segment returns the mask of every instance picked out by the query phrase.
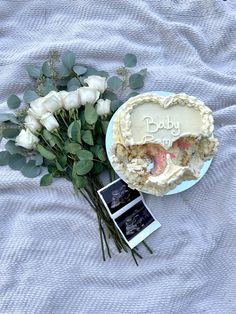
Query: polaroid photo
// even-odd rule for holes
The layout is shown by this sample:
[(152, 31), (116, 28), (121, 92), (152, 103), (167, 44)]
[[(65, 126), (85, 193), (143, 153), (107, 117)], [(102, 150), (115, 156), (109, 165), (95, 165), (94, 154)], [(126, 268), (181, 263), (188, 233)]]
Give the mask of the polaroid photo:
[(161, 225), (155, 218), (145, 204), (142, 196), (139, 191), (130, 189), (126, 183), (122, 179), (118, 179), (103, 188), (98, 191), (98, 193), (108, 211), (116, 226), (120, 232), (124, 239), (131, 249), (140, 243), (154, 231), (160, 227)]
[(105, 206), (108, 210), (112, 217), (112, 218), (116, 218), (117, 216), (121, 214), (131, 206), (136, 203), (142, 199), (140, 192), (136, 190), (130, 189), (126, 183), (122, 180), (121, 179), (117, 179), (103, 188), (98, 191), (98, 193)]

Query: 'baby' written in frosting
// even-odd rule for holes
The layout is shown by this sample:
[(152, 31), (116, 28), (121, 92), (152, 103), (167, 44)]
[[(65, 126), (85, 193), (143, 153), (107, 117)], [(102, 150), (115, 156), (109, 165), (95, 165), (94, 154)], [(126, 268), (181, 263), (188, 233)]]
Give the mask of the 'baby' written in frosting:
[(158, 130), (164, 129), (171, 130), (171, 134), (174, 136), (176, 136), (180, 135), (180, 122), (176, 121), (174, 122), (168, 114), (164, 119), (163, 121), (154, 121), (152, 117), (148, 116), (144, 117), (144, 120), (146, 120), (147, 126), (147, 132), (150, 133), (154, 133), (158, 132)]

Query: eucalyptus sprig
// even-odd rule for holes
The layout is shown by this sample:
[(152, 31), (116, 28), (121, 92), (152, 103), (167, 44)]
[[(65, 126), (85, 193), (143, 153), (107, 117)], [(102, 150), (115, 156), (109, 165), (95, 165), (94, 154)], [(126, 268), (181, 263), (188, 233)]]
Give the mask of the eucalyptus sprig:
[[(67, 51), (59, 58), (58, 51), (50, 51), (48, 58), (40, 67), (32, 65), (27, 65), (27, 71), (33, 83), (29, 89), (25, 91), (22, 99), (15, 95), (8, 96), (7, 102), (10, 112), (0, 114), (0, 138), (6, 138), (5, 150), (0, 152), (0, 166), (8, 165), (11, 169), (20, 171), (26, 177), (33, 178), (41, 174), (42, 167), (48, 170), (41, 178), (40, 186), (49, 186), (55, 178), (64, 177), (72, 182), (75, 192), (83, 195), (97, 215), (103, 260), (107, 256), (111, 257), (110, 238), (112, 238), (116, 247), (119, 252), (123, 251), (128, 252), (129, 248), (117, 229), (100, 199), (96, 191), (102, 187), (100, 176), (103, 171), (108, 171), (110, 180), (114, 180), (115, 176), (106, 154), (105, 143), (105, 137), (108, 124), (114, 112), (127, 98), (125, 92), (129, 89), (133, 92), (128, 97), (132, 96), (137, 89), (143, 87), (146, 68), (130, 74), (130, 68), (135, 68), (137, 61), (136, 55), (126, 54), (123, 60), (124, 64), (116, 70), (116, 75), (110, 77), (106, 71), (98, 70), (85, 64), (76, 61), (76, 57), (73, 52)], [(136, 263), (141, 256), (135, 248), (130, 251)], [(143, 242), (148, 251), (152, 253), (147, 244)], [(96, 89), (90, 86), (98, 84)]]

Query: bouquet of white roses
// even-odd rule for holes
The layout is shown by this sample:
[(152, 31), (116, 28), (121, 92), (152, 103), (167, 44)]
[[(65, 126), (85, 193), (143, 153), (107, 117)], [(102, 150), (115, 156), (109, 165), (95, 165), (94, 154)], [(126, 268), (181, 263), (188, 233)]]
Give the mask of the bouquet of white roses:
[[(52, 183), (54, 177), (64, 177), (71, 181), (76, 192), (81, 193), (87, 200), (97, 215), (103, 257), (105, 261), (106, 252), (111, 257), (108, 241), (108, 237), (113, 239), (119, 253), (123, 250), (128, 251), (128, 246), (121, 236), (98, 196), (97, 191), (103, 186), (99, 175), (104, 171), (108, 171), (110, 175), (110, 180), (114, 180), (114, 174), (106, 155), (105, 146), (105, 138), (107, 126), (112, 115), (118, 107), (122, 104), (121, 93), (125, 88), (137, 89), (143, 86), (146, 69), (130, 75), (128, 68), (136, 65), (136, 57), (132, 54), (127, 54), (124, 59), (124, 65), (117, 70), (117, 76), (108, 77), (108, 73), (104, 71), (99, 71), (86, 65), (76, 64), (74, 53), (68, 51), (63, 54), (61, 63), (56, 52), (51, 52), (48, 60), (44, 62), (41, 68), (28, 65), (27, 70), (29, 74), (35, 81), (34, 89), (27, 90), (24, 94), (22, 107), (20, 109), (21, 100), (15, 95), (10, 96), (7, 101), (8, 105), (14, 112), (0, 114), (1, 130), (1, 137), (6, 138), (5, 151), (0, 152), (0, 165), (9, 165), (12, 169), (21, 171), (23, 175), (31, 178), (40, 175), (42, 166), (47, 167), (47, 173), (43, 175), (40, 181), (41, 186), (46, 186)], [(130, 251), (136, 262), (136, 257), (141, 257), (136, 248)], [(138, 94), (133, 91), (128, 97)], [(144, 243), (147, 249), (151, 252), (148, 246)]]

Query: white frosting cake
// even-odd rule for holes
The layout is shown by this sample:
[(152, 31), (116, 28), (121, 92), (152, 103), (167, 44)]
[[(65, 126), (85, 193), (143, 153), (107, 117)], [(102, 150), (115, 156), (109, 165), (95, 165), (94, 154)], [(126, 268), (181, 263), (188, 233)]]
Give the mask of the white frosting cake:
[(193, 179), (198, 177), (204, 161), (211, 158), (216, 150), (217, 142), (213, 135), (213, 119), (211, 110), (196, 98), (182, 93), (167, 97), (158, 95), (154, 93), (146, 93), (131, 98), (125, 103), (122, 106), (116, 114), (113, 124), (112, 135), (113, 140), (112, 151), (112, 163), (116, 171), (122, 174), (122, 176), (130, 187), (149, 193), (156, 195), (162, 195), (184, 180)]

